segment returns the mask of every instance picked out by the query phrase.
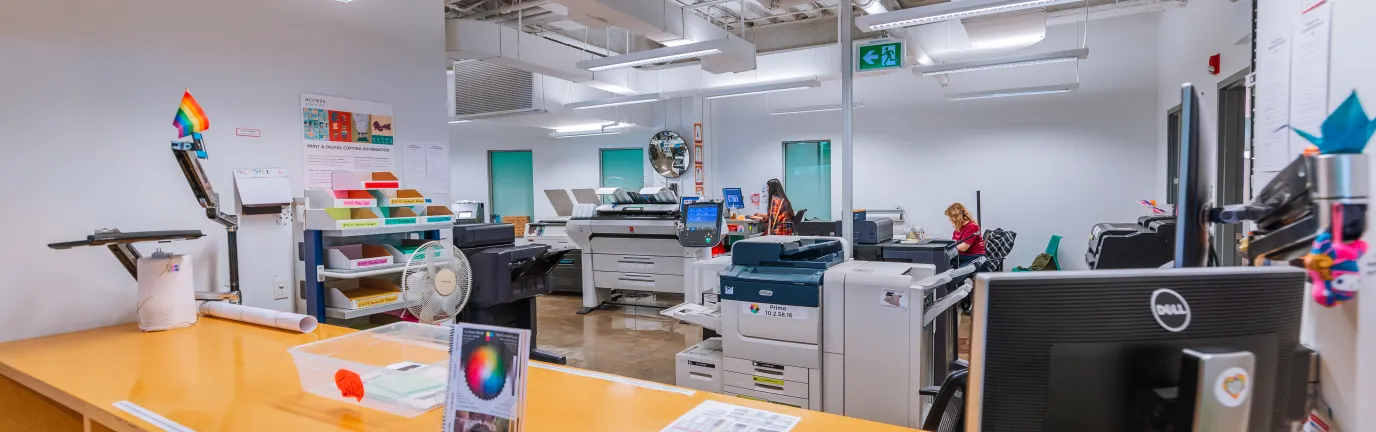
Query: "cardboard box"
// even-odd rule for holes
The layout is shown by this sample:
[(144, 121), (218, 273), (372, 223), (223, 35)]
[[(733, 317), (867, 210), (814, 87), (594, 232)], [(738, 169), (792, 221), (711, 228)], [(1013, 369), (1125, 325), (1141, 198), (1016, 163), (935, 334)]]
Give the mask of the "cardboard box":
[(425, 224), (434, 223), (448, 223), (452, 224), (455, 220), (454, 215), (448, 207), (444, 206), (425, 206), (422, 210), (424, 215), (423, 219)]
[(518, 237), (523, 237), (526, 229), (526, 225), (529, 223), (531, 218), (528, 216), (503, 216), (502, 222), (514, 225), (514, 234)]
[(385, 217), (384, 225), (390, 226), (401, 225), (414, 225), (419, 223), (419, 217), (414, 211), (407, 207), (382, 207), (374, 209)]
[(390, 265), (394, 263), (393, 254), (382, 245), (358, 244), (325, 247), (326, 267), (331, 269), (346, 270), (356, 270)]
[(326, 283), (326, 306), (332, 308), (353, 310), (393, 303), (401, 301), (400, 289), (393, 283), (387, 280), (370, 278), (359, 278), (330, 281)]
[(389, 172), (366, 172), (344, 171), (331, 171), (331, 189), (338, 190), (365, 190), (388, 189), (396, 189), (400, 188), (400, 181), (395, 175)]

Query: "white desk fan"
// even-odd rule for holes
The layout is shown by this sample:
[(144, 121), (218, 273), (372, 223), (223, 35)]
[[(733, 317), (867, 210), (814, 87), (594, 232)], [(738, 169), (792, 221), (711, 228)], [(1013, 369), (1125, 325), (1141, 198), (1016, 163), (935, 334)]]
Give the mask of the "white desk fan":
[(454, 248), (439, 241), (425, 243), (410, 255), (401, 277), (401, 298), (407, 305), (406, 311), (422, 322), (430, 324), (443, 324), (451, 322), (465, 306), (471, 296), (472, 288), (471, 266), (465, 256)]

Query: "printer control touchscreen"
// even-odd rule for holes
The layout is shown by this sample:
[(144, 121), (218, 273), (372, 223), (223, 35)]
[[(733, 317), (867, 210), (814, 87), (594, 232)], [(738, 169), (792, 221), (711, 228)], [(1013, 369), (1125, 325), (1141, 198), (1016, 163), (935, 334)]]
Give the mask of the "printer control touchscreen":
[(677, 232), (677, 236), (681, 245), (685, 247), (713, 247), (721, 241), (722, 219), (723, 207), (721, 202), (695, 202), (683, 205), (682, 217)]

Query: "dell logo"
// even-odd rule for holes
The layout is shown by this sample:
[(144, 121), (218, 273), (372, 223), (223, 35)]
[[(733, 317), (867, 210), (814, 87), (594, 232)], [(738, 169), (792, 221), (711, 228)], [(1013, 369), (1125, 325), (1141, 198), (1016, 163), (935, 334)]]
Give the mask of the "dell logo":
[(1163, 328), (1171, 332), (1180, 332), (1187, 328), (1191, 319), (1191, 312), (1188, 304), (1182, 296), (1173, 290), (1163, 288), (1154, 291), (1151, 297), (1151, 311), (1158, 324)]

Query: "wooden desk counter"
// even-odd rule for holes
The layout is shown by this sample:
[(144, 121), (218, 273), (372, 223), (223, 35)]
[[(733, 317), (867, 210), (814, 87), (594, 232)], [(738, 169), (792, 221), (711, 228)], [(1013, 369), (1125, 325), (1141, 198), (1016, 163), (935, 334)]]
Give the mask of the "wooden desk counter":
[[(346, 334), (355, 330), (325, 325), (310, 334), (299, 334), (204, 316), (194, 328), (152, 333), (139, 333), (136, 323), (0, 344), (0, 431), (160, 431), (157, 427), (112, 405), (127, 400), (196, 431), (437, 431), (442, 423), (441, 409), (410, 419), (305, 393), (301, 388), (288, 348)], [(700, 391), (691, 396), (532, 367), (528, 385), (527, 430), (569, 432), (658, 431), (704, 400), (716, 400), (799, 416), (803, 419), (795, 431), (891, 432), (911, 429)]]

